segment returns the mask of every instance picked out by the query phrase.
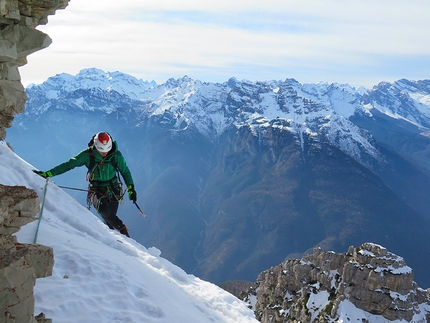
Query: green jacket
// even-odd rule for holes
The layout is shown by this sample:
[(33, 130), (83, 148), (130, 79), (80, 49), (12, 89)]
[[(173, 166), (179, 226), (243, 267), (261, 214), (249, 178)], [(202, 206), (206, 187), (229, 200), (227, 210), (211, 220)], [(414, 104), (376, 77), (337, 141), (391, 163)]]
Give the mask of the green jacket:
[[(52, 174), (53, 177), (64, 173), (76, 167), (80, 167), (85, 165), (88, 169), (88, 175), (89, 181), (97, 186), (102, 187), (109, 186), (118, 182), (117, 173), (117, 169), (119, 170), (127, 186), (134, 185), (131, 173), (121, 152), (118, 150), (116, 141), (113, 141), (112, 149), (107, 156), (103, 157), (100, 154), (95, 148), (89, 147), (67, 161), (49, 170)], [(91, 153), (94, 157), (94, 162), (93, 169), (89, 169), (91, 162)], [(113, 159), (116, 166), (116, 168), (112, 163)]]

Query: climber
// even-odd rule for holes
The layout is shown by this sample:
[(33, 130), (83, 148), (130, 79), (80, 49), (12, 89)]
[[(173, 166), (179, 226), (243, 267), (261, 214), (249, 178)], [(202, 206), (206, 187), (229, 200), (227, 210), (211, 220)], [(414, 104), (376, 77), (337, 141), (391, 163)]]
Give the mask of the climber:
[(90, 141), (87, 148), (76, 155), (67, 161), (45, 172), (34, 170), (35, 173), (44, 178), (56, 176), (64, 173), (76, 167), (80, 167), (84, 165), (88, 168), (87, 177), (89, 182), (88, 195), (88, 200), (89, 206), (93, 205), (104, 220), (107, 225), (112, 229), (117, 229), (120, 233), (130, 237), (126, 225), (116, 216), (119, 204), (122, 199), (122, 184), (118, 174), (119, 172), (124, 180), (128, 190), (129, 199), (135, 203), (137, 199), (137, 194), (135, 190), (131, 173), (122, 154), (118, 149), (118, 145), (107, 132), (98, 132)]

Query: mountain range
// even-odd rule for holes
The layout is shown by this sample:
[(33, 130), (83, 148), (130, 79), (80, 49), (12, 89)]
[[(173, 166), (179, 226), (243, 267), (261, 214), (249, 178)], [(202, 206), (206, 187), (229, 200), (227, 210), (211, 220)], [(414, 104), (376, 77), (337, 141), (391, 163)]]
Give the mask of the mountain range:
[[(12, 128), (8, 130), (7, 139), (19, 155), (40, 169), (47, 170), (66, 160), (85, 148), (92, 135), (102, 130), (108, 131), (117, 142), (132, 172), (138, 193), (138, 202), (148, 215), (142, 218), (130, 202), (120, 207), (119, 215), (128, 225), (133, 238), (145, 245), (159, 247), (165, 257), (188, 272), (215, 283), (238, 279), (253, 281), (260, 272), (285, 260), (308, 252), (317, 246), (325, 250), (340, 251), (365, 242), (377, 243), (402, 256), (415, 271), (415, 278), (420, 285), (430, 285), (426, 269), (430, 264), (429, 210), (430, 172), (430, 80), (413, 81), (403, 79), (392, 83), (382, 82), (370, 89), (356, 88), (343, 84), (302, 84), (293, 79), (254, 82), (232, 78), (224, 83), (203, 82), (186, 77), (168, 80), (162, 84), (140, 80), (120, 72), (111, 73), (92, 68), (83, 70), (76, 75), (59, 74), (38, 85), (31, 85), (26, 88), (28, 99), (25, 113), (16, 117)], [(86, 188), (85, 169), (79, 169), (52, 179), (58, 184), (69, 187)], [(71, 194), (86, 206), (86, 196), (82, 192), (70, 190)]]

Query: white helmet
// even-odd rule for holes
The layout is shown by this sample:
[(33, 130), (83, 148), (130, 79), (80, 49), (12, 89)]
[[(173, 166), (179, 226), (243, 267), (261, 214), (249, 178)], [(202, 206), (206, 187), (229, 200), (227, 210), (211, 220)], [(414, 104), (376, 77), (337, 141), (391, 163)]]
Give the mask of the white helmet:
[(106, 152), (106, 153), (110, 151), (112, 147), (112, 140), (109, 134), (105, 132), (100, 132), (96, 134), (94, 138), (94, 147), (100, 152)]

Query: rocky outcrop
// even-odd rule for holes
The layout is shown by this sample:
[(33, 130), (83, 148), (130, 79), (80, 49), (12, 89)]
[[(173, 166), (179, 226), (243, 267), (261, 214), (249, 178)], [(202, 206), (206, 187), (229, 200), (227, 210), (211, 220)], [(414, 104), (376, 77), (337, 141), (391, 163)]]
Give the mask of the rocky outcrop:
[[(373, 322), (369, 317), (379, 318), (377, 322), (399, 320), (404, 320), (408, 322), (428, 322), (430, 318), (430, 303), (429, 292), (419, 288), (413, 280), (413, 270), (405, 264), (403, 258), (389, 252), (383, 247), (370, 243), (366, 243), (357, 248), (350, 247), (347, 253), (341, 254), (330, 252), (325, 252), (318, 248), (311, 254), (305, 256), (300, 260), (287, 260), (281, 264), (261, 273), (247, 294), (242, 296), (250, 305), (254, 309), (257, 319), (263, 322), (333, 322), (358, 319), (362, 322)], [(349, 311), (344, 311), (345, 305), (349, 304)]]
[(20, 227), (35, 220), (34, 216), (39, 212), (39, 199), (35, 191), (22, 186), (5, 186), (0, 184), (0, 301), (0, 309), (4, 311), (0, 313), (0, 322), (18, 323), (51, 322), (42, 315), (39, 315), (40, 320), (36, 320), (34, 316), (34, 300), (33, 289), (36, 278), (46, 277), (52, 275), (52, 270), (54, 261), (52, 248), (37, 244), (22, 244), (17, 242), (16, 237), (11, 235), (20, 230)]
[[(30, 245), (20, 244), (12, 234), (18, 231), (20, 227), (33, 220), (39, 209), (39, 200), (35, 192), (24, 187), (11, 187), (0, 185), (0, 311), (0, 322), (18, 323), (51, 322), (42, 313), (34, 318), (34, 303), (33, 288), (36, 278), (45, 277), (52, 274), (53, 262), (53, 252), (51, 248), (36, 244)], [(39, 25), (47, 23), (47, 16), (54, 14), (56, 10), (65, 8), (70, 0), (0, 0), (0, 139), (4, 139), (6, 135), (6, 128), (11, 127), (15, 114), (24, 112), (25, 103), (27, 99), (18, 69), (27, 63), (27, 55), (44, 48), (48, 47), (51, 43), (49, 36), (35, 29)]]
[(11, 127), (13, 119), (15, 114), (24, 112), (24, 108), (27, 98), (20, 77), (18, 67), (25, 65), (27, 62), (26, 56), (41, 49), (48, 47), (52, 42), (49, 36), (35, 29), (39, 25), (47, 24), (47, 16), (54, 14), (57, 9), (64, 9), (68, 4), (68, 0), (0, 0), (0, 139), (4, 139), (6, 135), (5, 129)]

